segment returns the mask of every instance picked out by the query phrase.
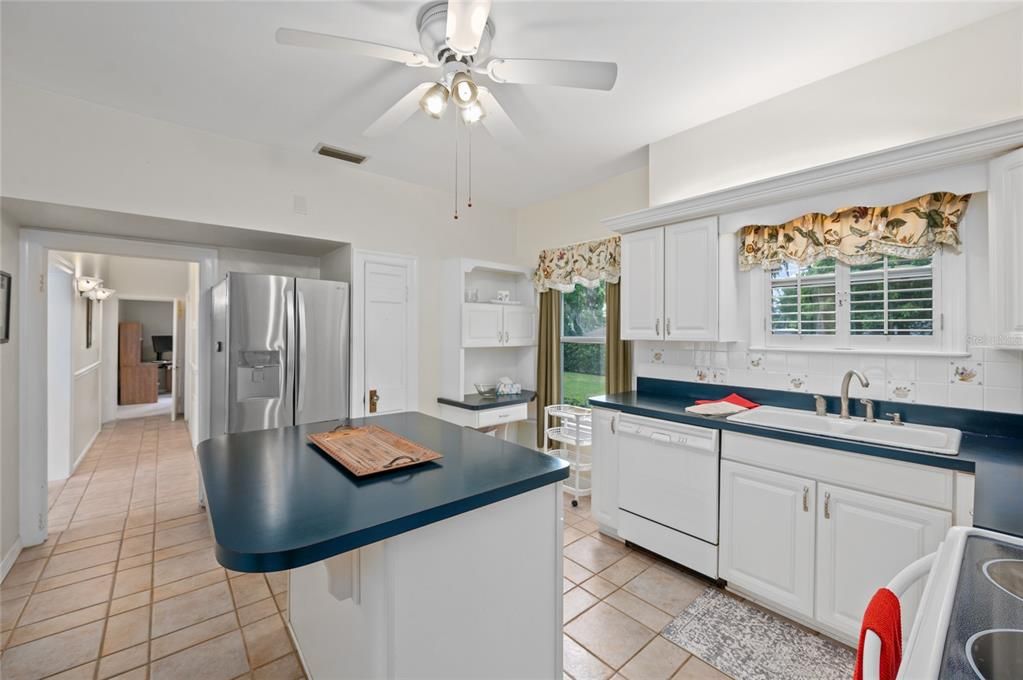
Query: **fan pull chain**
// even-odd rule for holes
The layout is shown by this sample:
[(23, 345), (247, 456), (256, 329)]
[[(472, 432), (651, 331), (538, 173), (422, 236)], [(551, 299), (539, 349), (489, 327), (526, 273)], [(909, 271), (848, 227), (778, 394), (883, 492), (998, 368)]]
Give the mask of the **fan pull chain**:
[(458, 209), (458, 121), (459, 117), (456, 113), (453, 117), (455, 122), (454, 139), (454, 213), (453, 220), (459, 220)]
[(472, 125), (467, 124), (468, 150), (467, 175), (468, 175), (468, 198), (467, 207), (472, 208), (472, 129)]

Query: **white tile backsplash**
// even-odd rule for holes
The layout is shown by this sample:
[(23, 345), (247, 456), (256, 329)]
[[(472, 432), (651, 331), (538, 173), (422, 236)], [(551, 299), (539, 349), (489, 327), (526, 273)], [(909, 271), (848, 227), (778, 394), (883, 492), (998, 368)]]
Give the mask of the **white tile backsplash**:
[[(1016, 413), (1023, 413), (1023, 352), (974, 348), (971, 356), (963, 358), (868, 355), (750, 351), (745, 344), (636, 342), (636, 375), (640, 376), (743, 386), (815, 394), (838, 395), (843, 372), (851, 368), (859, 369), (872, 384), (864, 390), (855, 379), (849, 392), (854, 399), (867, 398)], [(652, 350), (660, 350), (661, 363), (654, 362)]]

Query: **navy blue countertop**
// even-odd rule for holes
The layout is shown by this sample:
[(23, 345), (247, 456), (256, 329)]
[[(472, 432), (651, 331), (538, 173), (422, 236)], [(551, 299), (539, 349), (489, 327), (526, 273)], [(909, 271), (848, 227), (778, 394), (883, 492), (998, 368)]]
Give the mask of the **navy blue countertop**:
[[(974, 526), (1023, 537), (1023, 417), (1019, 416), (890, 402), (879, 402), (878, 412), (897, 411), (907, 415), (907, 421), (955, 427), (963, 431), (959, 456), (945, 456), (802, 433), (786, 431), (729, 421), (723, 416), (706, 416), (684, 412), (697, 400), (721, 398), (734, 391), (761, 404), (812, 410), (811, 395), (769, 390), (639, 378), (638, 391), (593, 397), (588, 401), (591, 405), (638, 415), (727, 431), (731, 431), (844, 451), (967, 472), (975, 473)], [(829, 397), (828, 412), (837, 412), (837, 398)]]
[(534, 391), (524, 390), (520, 394), (510, 395), (501, 395), (493, 397), (487, 397), (477, 394), (466, 394), (461, 400), (442, 397), (436, 398), (439, 403), (469, 410), (483, 410), (527, 403), (533, 400), (536, 394)]
[(202, 442), (197, 451), (216, 543), (216, 557), (223, 566), (236, 571), (263, 572), (295, 568), (360, 547), (566, 479), (569, 466), (562, 460), (419, 413), (404, 413), (344, 421), (353, 425), (373, 423), (443, 454), (444, 458), (414, 467), (359, 479), (307, 442), (306, 435), (332, 430), (338, 421), (218, 436)]

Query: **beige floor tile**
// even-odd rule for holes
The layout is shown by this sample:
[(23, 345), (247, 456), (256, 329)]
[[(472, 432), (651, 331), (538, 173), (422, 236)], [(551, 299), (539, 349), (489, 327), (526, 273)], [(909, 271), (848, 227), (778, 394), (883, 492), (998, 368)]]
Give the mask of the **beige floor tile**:
[(280, 571), (278, 572), (272, 572), (265, 574), (267, 580), (274, 595), (276, 595), (287, 591), (288, 585), (288, 571)]
[(20, 626), (13, 631), (7, 642), (7, 646), (12, 646), (22, 644), (105, 618), (107, 614), (107, 607), (105, 603), (101, 603), (62, 615)]
[(612, 677), (614, 671), (592, 654), (568, 636), (563, 636), (563, 652), (564, 670), (576, 680), (606, 680)]
[(153, 662), (151, 666), (151, 680), (180, 680), (190, 678), (201, 678), (205, 680), (229, 680), (247, 672), (249, 668), (241, 633), (234, 631)]
[(289, 636), (279, 615), (260, 620), (246, 626), (242, 629), (251, 667), (255, 668), (264, 665), (293, 651)]
[(274, 596), (275, 602), (281, 614), (287, 618), (288, 596), (288, 592), (283, 592)]
[(6, 631), (12, 629), (15, 625), (29, 598), (27, 596), (20, 598), (11, 600), (0, 605), (0, 630)]
[(189, 626), (230, 611), (234, 608), (227, 583), (222, 582), (155, 603), (153, 607), (152, 634), (155, 637)]
[(234, 612), (229, 612), (202, 622), (151, 640), (151, 655), (153, 659), (164, 657), (191, 646), (219, 636), (238, 628), (238, 622)]
[(152, 553), (145, 553), (120, 559), (117, 565), (117, 570), (124, 570), (140, 566), (152, 564), (153, 560), (153, 556)]
[(144, 534), (127, 538), (122, 542), (120, 554), (121, 559), (147, 553), (152, 551), (154, 544), (153, 535), (149, 533)]
[(48, 578), (41, 579), (36, 585), (35, 591), (38, 593), (60, 587), (114, 573), (116, 565), (116, 563), (110, 562), (101, 565)]
[(585, 533), (567, 525), (563, 530), (563, 545), (566, 546), (586, 535)]
[(625, 663), (655, 636), (655, 632), (603, 602), (599, 602), (565, 626), (565, 632), (612, 668), (617, 669)]
[(587, 591), (577, 587), (564, 594), (563, 599), (563, 623), (567, 623), (590, 607), (597, 603), (599, 600)]
[(96, 662), (90, 662), (55, 675), (49, 676), (46, 680), (93, 680), (95, 674)]
[(635, 553), (631, 553), (599, 573), (601, 576), (611, 582), (619, 586), (623, 585), (644, 571), (649, 567), (649, 563), (641, 558)]
[(55, 547), (52, 554), (56, 555), (102, 544), (121, 541), (122, 534), (119, 530), (114, 532), (84, 538), (74, 541), (67, 541), (63, 535), (60, 542)]
[(0, 660), (0, 670), (4, 680), (33, 680), (73, 668), (97, 658), (103, 629), (103, 622), (99, 621), (7, 649)]
[(0, 602), (5, 604), (12, 601), (26, 597), (33, 592), (34, 583), (30, 582), (29, 583), (9, 586), (5, 583), (0, 589)]
[(152, 585), (152, 567), (149, 565), (144, 565), (123, 570), (116, 573), (113, 593), (113, 597), (117, 598), (143, 591), (148, 591)]
[(154, 585), (163, 585), (181, 579), (219, 568), (219, 564), (216, 560), (212, 546), (200, 550), (157, 562), (154, 565)]
[(98, 535), (111, 533), (117, 531), (123, 530), (124, 516), (119, 517), (114, 516), (104, 518), (85, 521), (75, 521), (69, 529), (63, 533), (60, 540), (67, 541), (74, 541)]
[(44, 578), (60, 575), (84, 569), (105, 563), (116, 561), (119, 548), (119, 542), (112, 542), (77, 550), (67, 553), (51, 556), (41, 575)]
[(598, 524), (591, 519), (584, 519), (575, 525), (575, 528), (581, 531), (586, 534), (592, 533), (598, 529)]
[(211, 538), (201, 538), (195, 540), (160, 549), (154, 552), (154, 561), (161, 561), (189, 553), (195, 552), (203, 549), (212, 548), (213, 542)]
[(141, 667), (113, 677), (109, 680), (147, 680), (148, 676), (148, 668), (144, 667)]
[(113, 616), (108, 619), (101, 653), (107, 655), (129, 648), (149, 640), (149, 628), (150, 610), (149, 605)]
[(32, 595), (21, 616), (20, 624), (25, 625), (108, 601), (113, 577), (109, 575)]
[(624, 589), (660, 609), (674, 616), (681, 612), (709, 587), (706, 583), (695, 578), (678, 572), (664, 570), (653, 566), (625, 584)]
[(38, 579), (46, 564), (46, 558), (24, 562), (14, 565), (3, 580), (3, 587), (10, 587), (34, 582)]
[(227, 579), (224, 568), (218, 568), (160, 586), (156, 586), (153, 590), (154, 601), (162, 600), (223, 581)]
[(618, 586), (597, 575), (596, 575), (581, 584), (582, 587), (600, 599), (603, 599), (618, 589)]
[(671, 679), (674, 680), (729, 680), (729, 676), (722, 673), (696, 657), (692, 656)]
[(297, 680), (303, 677), (303, 672), (300, 664), (295, 654), (290, 654), (268, 664), (256, 669), (253, 674), (254, 680)]
[(655, 631), (660, 631), (674, 618), (670, 615), (624, 590), (618, 590), (606, 598), (606, 602), (635, 619), (647, 627)]
[(271, 591), (263, 574), (259, 573), (248, 573), (229, 580), (234, 598), (235, 606), (239, 607), (250, 604), (271, 596)]
[(563, 578), (563, 594), (575, 587), (576, 585), (566, 578)]
[(620, 670), (621, 674), (630, 680), (669, 680), (672, 676), (690, 656), (688, 652), (662, 637), (656, 637), (624, 666)]
[(598, 572), (610, 566), (627, 555), (629, 550), (623, 545), (607, 543), (590, 536), (586, 536), (565, 547), (564, 552), (565, 556), (576, 562), (592, 572)]
[(156, 531), (155, 548), (159, 550), (179, 544), (186, 543), (199, 539), (211, 537), (210, 531), (208, 522), (197, 522), (167, 529), (161, 529)]
[(592, 576), (594, 573), (569, 559), (565, 558), (563, 561), (563, 573), (564, 577), (577, 584), (583, 582)]
[(265, 599), (246, 606), (238, 607), (237, 613), (240, 622), (242, 626), (278, 613), (277, 607), (272, 597), (268, 597)]
[(132, 669), (146, 666), (149, 658), (147, 641), (137, 645), (100, 658), (98, 676), (99, 680), (112, 677), (126, 672)]
[(133, 594), (115, 599), (110, 604), (110, 608), (109, 615), (111, 616), (131, 610), (146, 605), (150, 604), (151, 593), (148, 589)]
[(18, 564), (42, 558), (51, 554), (55, 547), (57, 540), (47, 539), (44, 543), (23, 549), (16, 560), (16, 564)]

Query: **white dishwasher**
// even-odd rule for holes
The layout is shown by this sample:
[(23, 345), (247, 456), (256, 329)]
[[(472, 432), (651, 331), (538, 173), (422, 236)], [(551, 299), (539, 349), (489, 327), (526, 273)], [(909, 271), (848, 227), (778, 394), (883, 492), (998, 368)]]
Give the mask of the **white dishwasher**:
[(717, 430), (631, 415), (622, 414), (618, 423), (619, 445), (619, 496), (620, 520), (619, 535), (626, 540), (713, 578), (717, 578), (719, 491), (719, 434)]

